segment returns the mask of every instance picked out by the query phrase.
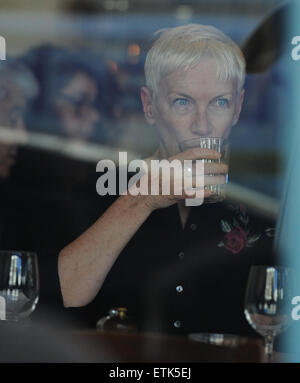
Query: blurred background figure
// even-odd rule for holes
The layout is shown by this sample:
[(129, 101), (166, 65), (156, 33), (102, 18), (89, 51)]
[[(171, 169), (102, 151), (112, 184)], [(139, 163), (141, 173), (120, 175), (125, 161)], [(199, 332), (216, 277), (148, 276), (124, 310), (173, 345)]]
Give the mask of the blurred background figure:
[[(23, 148), (21, 154), (22, 160), (16, 170), (17, 178), (22, 180), (23, 189), (26, 185), (31, 189), (38, 190), (48, 198), (50, 192), (56, 194), (57, 198), (62, 198), (63, 194), (73, 194), (73, 188), (87, 172), (92, 171), (101, 156), (101, 152), (97, 151), (97, 157), (90, 158), (88, 145), (117, 146), (120, 135), (117, 125), (113, 123), (114, 119), (114, 107), (119, 96), (118, 85), (113, 72), (103, 62), (100, 57), (87, 51), (71, 51), (67, 49), (50, 45), (42, 45), (30, 50), (22, 56), (22, 60), (32, 71), (38, 80), (40, 91), (38, 96), (32, 99), (26, 111), (25, 120), (32, 138), (28, 146)], [(30, 185), (26, 176), (27, 172), (31, 172)]]
[(94, 132), (96, 124), (99, 121), (100, 115), (94, 104), (97, 94), (97, 85), (93, 79), (88, 74), (81, 71), (78, 71), (62, 89), (59, 94), (58, 99), (56, 102), (57, 113), (60, 120), (63, 134), (68, 137), (80, 140), (88, 140)]
[(5, 180), (9, 175), (12, 167), (16, 161), (18, 144), (26, 141), (24, 117), (26, 102), (33, 97), (37, 95), (38, 91), (38, 86), (31, 72), (18, 60), (10, 60), (4, 62), (0, 62), (0, 180)]
[(31, 130), (51, 134), (55, 134), (65, 138), (86, 141), (94, 141), (96, 137), (103, 143), (107, 138), (105, 131), (105, 120), (111, 118), (112, 95), (117, 95), (114, 82), (114, 78), (98, 56), (86, 51), (72, 52), (66, 49), (46, 45), (34, 48), (23, 56), (23, 60), (31, 69), (38, 79), (41, 91), (39, 97), (33, 100), (26, 116)]

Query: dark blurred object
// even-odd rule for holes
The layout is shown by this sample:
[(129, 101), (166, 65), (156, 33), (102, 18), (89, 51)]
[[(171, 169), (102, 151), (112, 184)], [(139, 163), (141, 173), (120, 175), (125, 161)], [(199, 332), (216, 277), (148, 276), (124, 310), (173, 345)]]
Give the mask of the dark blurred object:
[(295, 6), (293, 3), (289, 3), (277, 9), (264, 19), (260, 25), (246, 41), (241, 48), (245, 56), (246, 62), (246, 71), (248, 74), (253, 73), (260, 73), (268, 70), (282, 54), (284, 50), (290, 47), (286, 44), (285, 33), (289, 13), (294, 11)]

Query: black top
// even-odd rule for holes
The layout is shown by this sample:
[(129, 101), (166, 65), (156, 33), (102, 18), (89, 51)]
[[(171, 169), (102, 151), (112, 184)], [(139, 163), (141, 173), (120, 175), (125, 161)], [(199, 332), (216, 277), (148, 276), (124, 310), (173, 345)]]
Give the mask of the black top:
[[(111, 307), (127, 307), (128, 313), (141, 331), (157, 331), (166, 333), (185, 334), (193, 332), (222, 332), (248, 335), (254, 333), (244, 317), (243, 308), (245, 290), (250, 267), (254, 264), (273, 264), (272, 241), (274, 223), (248, 214), (245, 206), (235, 205), (228, 203), (205, 204), (192, 208), (183, 231), (177, 205), (154, 211), (143, 224), (118, 257), (96, 298), (85, 307), (68, 310), (83, 320), (83, 325), (94, 328), (98, 319), (107, 314)], [(95, 220), (117, 197), (97, 197), (98, 205), (94, 204)], [(95, 185), (90, 189), (96, 194)]]
[[(81, 308), (63, 309), (57, 270), (57, 255), (61, 248), (76, 238), (96, 220), (115, 200), (117, 196), (99, 197), (96, 192), (96, 181), (99, 176), (94, 170), (93, 174), (68, 194), (58, 193), (59, 199), (52, 192), (41, 195), (37, 190), (33, 195), (29, 188), (28, 198), (17, 188), (12, 188), (20, 198), (14, 198), (14, 211), (7, 205), (8, 218), (12, 228), (1, 239), (1, 249), (16, 248), (38, 252), (41, 278), (41, 292), (40, 301), (31, 318), (49, 321), (47, 311), (43, 313), (43, 306), (63, 312), (77, 326), (94, 328), (98, 319), (107, 314), (111, 307), (128, 307), (128, 313), (142, 331), (149, 330), (167, 333), (184, 334), (192, 332), (221, 332), (243, 334), (254, 334), (244, 317), (243, 302), (249, 269), (252, 264), (268, 264), (272, 263), (272, 229), (274, 223), (248, 214), (244, 206), (234, 206), (228, 203), (208, 204), (192, 208), (184, 230), (183, 231), (177, 205), (154, 211), (143, 224), (119, 256), (108, 275), (99, 293), (91, 303)], [(25, 197), (27, 204), (23, 203)]]

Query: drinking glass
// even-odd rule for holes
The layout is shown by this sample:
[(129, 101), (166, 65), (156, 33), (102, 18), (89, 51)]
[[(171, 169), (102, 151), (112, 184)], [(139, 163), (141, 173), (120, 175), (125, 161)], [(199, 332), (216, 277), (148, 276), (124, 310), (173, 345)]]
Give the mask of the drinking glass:
[(0, 251), (0, 319), (3, 320), (14, 322), (27, 318), (34, 310), (39, 298), (39, 277), (37, 257), (36, 253), (21, 251)]
[[(181, 142), (179, 145), (181, 151), (185, 151), (192, 148), (196, 147), (210, 149), (214, 150), (221, 153), (221, 157), (216, 160), (204, 159), (201, 161), (204, 163), (223, 163), (228, 165), (229, 155), (229, 141), (220, 137), (198, 137)], [(220, 202), (224, 200), (226, 196), (225, 190), (225, 186), (228, 182), (228, 173), (224, 175), (226, 176), (225, 184), (208, 185), (204, 187), (206, 190), (210, 190), (212, 192), (211, 196), (205, 198), (204, 203), (213, 203)], [(209, 174), (213, 176), (217, 174)]]
[(274, 340), (276, 336), (287, 328), (290, 322), (289, 304), (292, 297), (292, 272), (290, 268), (267, 266), (252, 266), (249, 274), (245, 298), (244, 312), (247, 320), (254, 330), (264, 337), (265, 347), (265, 354), (268, 362), (270, 362), (272, 357)]

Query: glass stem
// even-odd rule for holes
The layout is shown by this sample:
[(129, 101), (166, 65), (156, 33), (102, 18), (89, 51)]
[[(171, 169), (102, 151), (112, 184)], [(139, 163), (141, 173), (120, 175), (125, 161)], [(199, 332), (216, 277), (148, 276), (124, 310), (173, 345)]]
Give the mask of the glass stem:
[(267, 362), (270, 363), (271, 363), (272, 359), (273, 349), (274, 340), (274, 336), (269, 334), (270, 335), (266, 335), (264, 339), (265, 343), (265, 354), (267, 358)]

